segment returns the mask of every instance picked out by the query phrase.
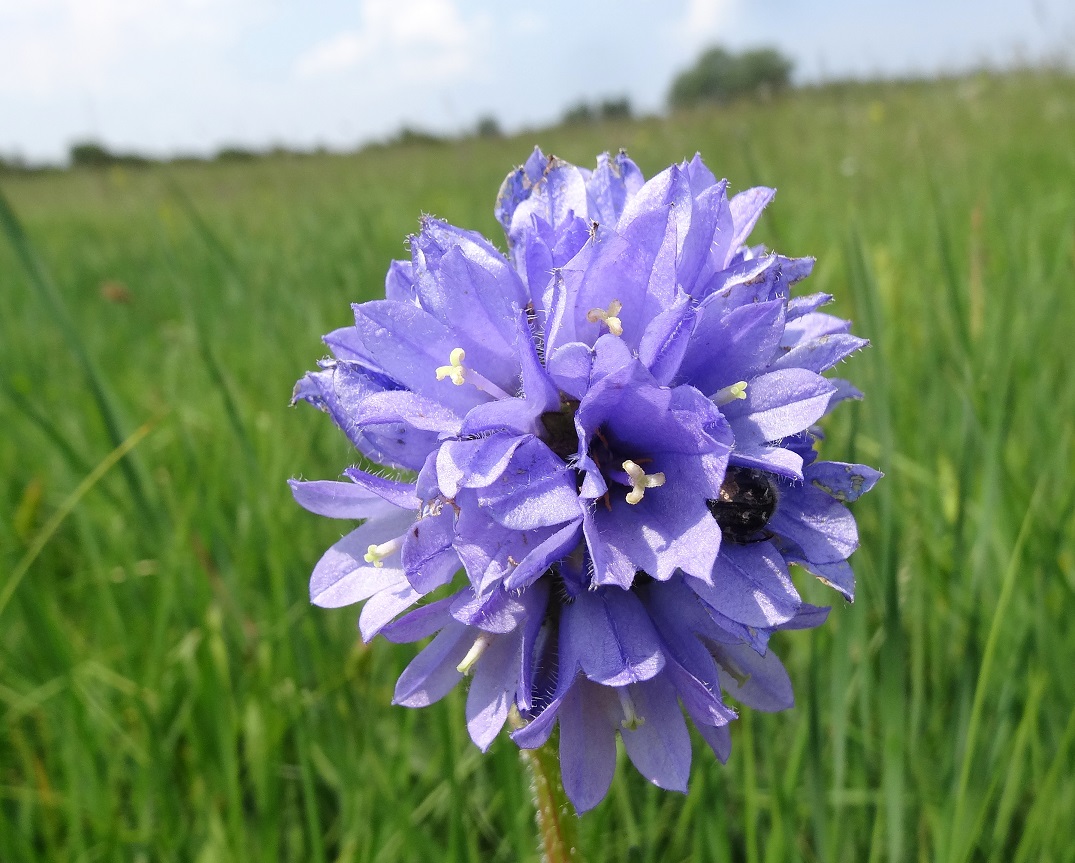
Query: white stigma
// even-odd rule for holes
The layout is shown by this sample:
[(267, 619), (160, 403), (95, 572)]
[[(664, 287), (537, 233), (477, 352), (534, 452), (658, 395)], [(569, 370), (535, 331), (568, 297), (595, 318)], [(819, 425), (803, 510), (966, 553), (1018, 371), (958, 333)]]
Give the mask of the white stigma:
[(511, 397), (506, 392), (472, 368), (464, 366), (465, 352), (462, 347), (456, 347), (450, 352), (449, 365), (440, 366), (435, 371), (437, 381), (448, 378), (457, 386), (469, 383), (496, 399), (505, 399)]
[(645, 489), (660, 487), (665, 484), (666, 478), (663, 472), (647, 475), (641, 466), (630, 460), (626, 460), (621, 465), (631, 480), (632, 490), (626, 494), (626, 500), (628, 504), (636, 504), (643, 500)]
[(476, 640), (462, 661), (456, 666), (456, 670), (465, 675), (469, 674), (472, 668), (490, 644), (490, 637), (488, 633), (482, 633)]
[(747, 381), (739, 381), (739, 382), (723, 388), (713, 395), (710, 399), (719, 407), (737, 400), (746, 399)]
[(452, 383), (458, 386), (463, 385), (466, 381), (466, 368), (462, 365), (465, 358), (465, 353), (464, 349), (460, 347), (455, 347), (450, 354), (450, 365), (441, 366), (436, 369), (436, 377), (438, 381), (442, 380), (447, 377), (451, 379)]
[(380, 544), (370, 544), (364, 558), (366, 562), (371, 564), (375, 567), (380, 568), (384, 566), (383, 560), (399, 549), (402, 545), (402, 536)]
[(591, 323), (603, 323), (607, 326), (610, 333), (615, 336), (622, 336), (623, 330), (622, 323), (618, 315), (622, 308), (622, 303), (614, 298), (606, 309), (594, 308), (587, 312), (586, 319)]
[(618, 687), (617, 692), (624, 714), (624, 718), (621, 722), (622, 727), (631, 731), (636, 730), (645, 723), (644, 717), (639, 716), (632, 699), (628, 691), (627, 687)]

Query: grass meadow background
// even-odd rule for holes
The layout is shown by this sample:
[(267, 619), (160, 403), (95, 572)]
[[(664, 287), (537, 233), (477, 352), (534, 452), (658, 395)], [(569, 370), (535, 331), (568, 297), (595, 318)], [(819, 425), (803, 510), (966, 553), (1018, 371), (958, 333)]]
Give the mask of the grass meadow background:
[(355, 608), (328, 612), (308, 606), (307, 575), (323, 550), (349, 527), (302, 511), (289, 499), (287, 477), (334, 478), (353, 458), (344, 439), (317, 410), (287, 407), (293, 383), (325, 353), (319, 336), (350, 321), (349, 303), (381, 296), (385, 270), (425, 211), (503, 241), (491, 211), (500, 180), (536, 145), (587, 166), (601, 150), (625, 146), (649, 175), (697, 151), (737, 190), (762, 182), (780, 189), (754, 237), (789, 255), (817, 255), (816, 273), (799, 290), (828, 292), (874, 346), (841, 368), (868, 396), (826, 420), (825, 457), (878, 464), (888, 476), (854, 507), (862, 532), (853, 607), (800, 572), (795, 577), (808, 600), (836, 606), (825, 628), (775, 639), (797, 689), (796, 709), (776, 715), (747, 712), (733, 725), (733, 758), (723, 768), (698, 744), (689, 795), (652, 789), (624, 760), (607, 800), (575, 825), (587, 861), (1075, 861), (1075, 374), (1075, 79), (1046, 72), (919, 83), (839, 86), (795, 92), (773, 103), (447, 144), (251, 162), (0, 176), (0, 260), (0, 861), (535, 861), (531, 799), (514, 744), (501, 738), (484, 757), (465, 736), (462, 691), (421, 712), (389, 706), (394, 681), (415, 649), (357, 640)]

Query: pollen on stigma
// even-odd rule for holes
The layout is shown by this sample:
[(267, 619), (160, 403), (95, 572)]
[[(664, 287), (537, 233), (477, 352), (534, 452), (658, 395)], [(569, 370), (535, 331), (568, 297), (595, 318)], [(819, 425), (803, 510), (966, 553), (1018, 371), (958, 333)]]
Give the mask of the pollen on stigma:
[(591, 323), (604, 323), (607, 327), (610, 333), (615, 336), (622, 336), (623, 332), (622, 321), (618, 316), (622, 308), (622, 302), (614, 298), (606, 309), (598, 308), (593, 308), (587, 312), (586, 319)]

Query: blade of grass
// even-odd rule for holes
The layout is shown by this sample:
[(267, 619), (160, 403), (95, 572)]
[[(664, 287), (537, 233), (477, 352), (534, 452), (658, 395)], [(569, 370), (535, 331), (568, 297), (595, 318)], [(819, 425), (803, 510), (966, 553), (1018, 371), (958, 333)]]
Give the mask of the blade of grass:
[[(881, 587), (883, 591), (884, 638), (880, 652), (879, 698), (883, 708), (880, 715), (883, 729), (882, 748), (885, 833), (888, 860), (902, 860), (904, 839), (904, 800), (906, 743), (905, 739), (906, 691), (905, 682), (906, 648), (900, 613), (895, 531), (896, 515), (893, 497), (893, 483), (881, 483), (878, 490), (881, 532), (879, 548)], [(880, 341), (888, 331), (876, 281), (866, 261), (861, 240), (857, 232), (852, 232), (846, 252), (850, 281), (856, 305), (863, 310), (867, 336)], [(874, 413), (878, 439), (881, 446), (881, 469), (888, 470), (885, 461), (894, 450), (894, 437), (888, 384), (883, 366), (886, 346), (880, 342), (867, 354), (872, 380), (870, 407)]]
[(159, 421), (159, 416), (137, 428), (131, 435), (112, 451), (90, 472), (68, 496), (49, 520), (38, 533), (21, 559), (16, 565), (0, 593), (0, 616), (2, 614), (22, 579), (56, 531), (87, 492), (114, 466), (130, 452), (155, 428)]
[(972, 762), (988, 684), (994, 661), (1002, 623), (1013, 595), (1020, 558), (1025, 543), (1030, 533), (1048, 475), (1043, 473), (1036, 485), (1011, 553), (989, 629), (983, 656), (977, 677), (962, 757), (955, 797), (955, 806), (948, 843), (949, 860), (965, 860), (970, 851), (972, 842), (957, 843), (962, 837), (962, 824), (967, 804), (967, 796)]
[[(3, 193), (0, 190), (0, 226), (6, 235), (26, 273), (40, 296), (44, 298), (52, 315), (62, 329), (66, 340), (88, 380), (99, 413), (104, 423), (113, 446), (119, 450), (127, 439), (117, 406), (106, 381), (88, 352), (81, 334), (67, 308), (65, 301), (35, 252), (24, 229)], [(158, 513), (148, 493), (149, 484), (140, 465), (132, 459), (121, 459), (121, 468), (140, 510), (156, 523)]]

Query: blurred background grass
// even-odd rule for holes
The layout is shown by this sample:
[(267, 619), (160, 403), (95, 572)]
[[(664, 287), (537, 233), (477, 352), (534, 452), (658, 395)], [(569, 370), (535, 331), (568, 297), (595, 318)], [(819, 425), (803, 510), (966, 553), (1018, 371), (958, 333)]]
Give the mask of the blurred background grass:
[[(503, 738), (483, 757), (465, 736), (461, 692), (422, 712), (389, 706), (393, 684), (414, 648), (358, 642), (354, 609), (326, 612), (307, 605), (307, 575), (322, 551), (348, 528), (295, 507), (284, 480), (335, 477), (354, 457), (327, 418), (309, 409), (286, 410), (293, 382), (325, 352), (319, 336), (350, 321), (349, 303), (381, 296), (384, 273), (424, 211), (499, 238), (491, 207), (501, 178), (536, 145), (587, 166), (599, 151), (625, 146), (648, 175), (697, 151), (737, 190), (760, 182), (780, 189), (753, 238), (788, 254), (819, 258), (805, 291), (828, 291), (874, 346), (842, 369), (868, 396), (827, 420), (826, 457), (881, 465), (887, 478), (856, 506), (863, 546), (853, 559), (860, 590), (852, 607), (799, 572), (806, 599), (836, 605), (825, 628), (775, 640), (796, 687), (798, 707), (779, 715), (745, 714), (733, 727), (733, 757), (724, 768), (700, 745), (686, 797), (651, 788), (624, 762), (606, 801), (577, 825), (586, 860), (1075, 860), (1070, 814), (1075, 811), (1075, 381), (1068, 358), (1075, 318), (1075, 79), (1047, 72), (798, 90), (772, 103), (544, 131), (523, 136), (245, 162), (72, 171), (0, 177), (9, 204), (0, 263), (0, 860), (536, 860), (530, 796), (514, 745)], [(110, 471), (107, 457), (126, 440), (132, 452)]]

